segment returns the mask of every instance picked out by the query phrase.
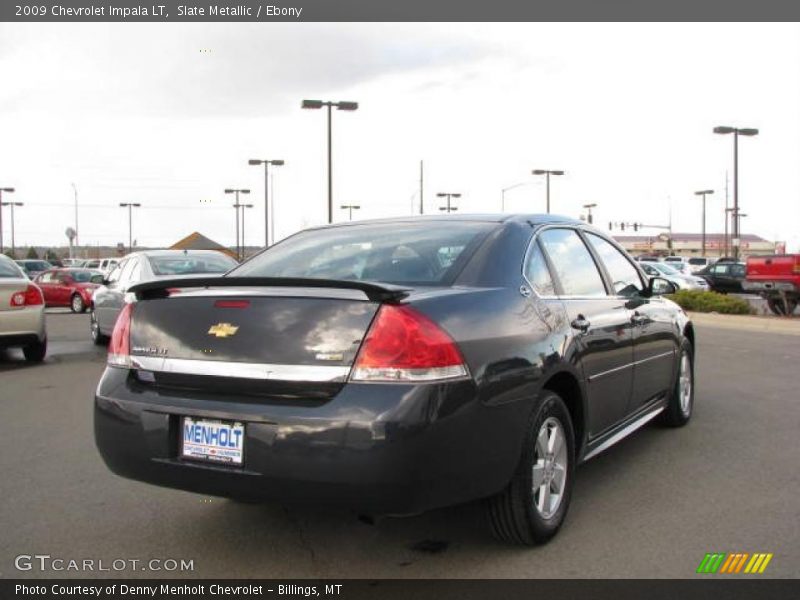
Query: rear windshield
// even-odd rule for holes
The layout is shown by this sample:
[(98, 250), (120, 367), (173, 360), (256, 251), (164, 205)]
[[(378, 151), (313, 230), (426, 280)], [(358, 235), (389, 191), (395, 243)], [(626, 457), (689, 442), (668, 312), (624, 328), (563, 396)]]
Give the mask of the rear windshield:
[(347, 280), (357, 280), (426, 285), (446, 284), (460, 266), (459, 257), (468, 257), (471, 251), (496, 224), (480, 222), (431, 222), (422, 223), (392, 223), (369, 224), (305, 231), (286, 240), (255, 257), (232, 272), (230, 276), (259, 277), (290, 277)]
[(209, 273), (223, 273), (228, 271), (237, 264), (233, 259), (221, 254), (217, 256), (211, 255), (195, 255), (189, 254), (181, 256), (163, 256), (149, 257), (150, 264), (155, 275), (175, 275)]
[(0, 260), (0, 278), (25, 278), (25, 276), (19, 267), (15, 264), (9, 261), (4, 260)]
[(695, 257), (697, 258), (691, 258), (688, 260), (689, 264), (694, 265), (704, 265), (707, 263), (707, 259), (703, 258)]
[(666, 262), (682, 262), (683, 260), (682, 258), (678, 257), (667, 257), (663, 260)]

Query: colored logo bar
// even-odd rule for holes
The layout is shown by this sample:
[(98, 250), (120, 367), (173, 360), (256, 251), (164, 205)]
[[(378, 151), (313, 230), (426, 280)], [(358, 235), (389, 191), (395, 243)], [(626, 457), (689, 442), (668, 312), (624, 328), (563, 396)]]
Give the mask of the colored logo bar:
[(698, 567), (696, 572), (703, 574), (736, 574), (740, 573), (751, 574), (762, 574), (773, 557), (773, 553), (707, 553)]

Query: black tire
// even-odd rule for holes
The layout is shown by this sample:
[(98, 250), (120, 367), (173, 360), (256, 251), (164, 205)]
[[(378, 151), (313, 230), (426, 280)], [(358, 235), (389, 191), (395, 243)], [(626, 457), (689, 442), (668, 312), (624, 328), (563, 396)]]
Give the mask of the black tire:
[(773, 313), (780, 316), (790, 315), (793, 314), (797, 306), (797, 300), (791, 299), (787, 299), (786, 304), (788, 304), (788, 314), (786, 308), (787, 308), (782, 299), (774, 297), (769, 297), (767, 301), (768, 306)]
[[(692, 417), (695, 396), (694, 357), (694, 350), (691, 344), (687, 339), (683, 339), (680, 350), (676, 380), (666, 408), (660, 416), (660, 423), (670, 427), (681, 427), (687, 424)], [(689, 388), (688, 397), (682, 401), (684, 387), (687, 381), (684, 377), (687, 367), (689, 376)]]
[[(562, 399), (555, 393), (545, 389), (542, 396), (540, 407), (531, 417), (527, 431), (519, 464), (513, 477), (506, 489), (485, 502), (491, 531), (497, 539), (511, 544), (532, 545), (545, 543), (557, 533), (567, 514), (572, 493), (575, 459), (574, 430), (569, 413)], [(550, 516), (544, 515), (535, 503), (542, 498), (542, 489), (546, 487), (551, 495), (555, 470), (550, 470), (550, 482), (534, 489), (534, 466), (545, 464), (537, 455), (537, 440), (543, 427), (555, 423), (559, 424), (564, 437), (563, 442), (566, 452), (566, 465), (564, 469), (560, 497)], [(539, 473), (547, 473), (547, 467), (539, 466)]]
[(22, 348), (25, 359), (29, 362), (39, 363), (43, 361), (45, 357), (47, 349), (47, 338), (42, 339), (44, 340), (34, 342)]
[(75, 293), (71, 298), (70, 303), (70, 308), (73, 313), (84, 313), (87, 308), (80, 294)]
[(92, 340), (94, 344), (100, 346), (105, 345), (108, 341), (108, 337), (101, 333), (99, 326), (97, 322), (96, 317), (94, 310), (90, 311), (90, 333)]

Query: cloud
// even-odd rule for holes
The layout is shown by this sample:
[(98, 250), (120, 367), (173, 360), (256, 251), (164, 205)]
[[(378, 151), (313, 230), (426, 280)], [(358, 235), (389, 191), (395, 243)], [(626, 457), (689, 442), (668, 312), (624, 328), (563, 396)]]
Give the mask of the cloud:
[(114, 24), (66, 27), (38, 26), (35, 32), (29, 26), (0, 27), (0, 67), (10, 75), (15, 85), (0, 88), (0, 109), (5, 112), (42, 110), (52, 114), (155, 116), (172, 118), (230, 116), (246, 118), (294, 109), (301, 98), (329, 94), (379, 78), (418, 70), (472, 64), (494, 52), (491, 43), (426, 27), (385, 24), (369, 27), (318, 24), (192, 25), (179, 28), (163, 24), (149, 25)]

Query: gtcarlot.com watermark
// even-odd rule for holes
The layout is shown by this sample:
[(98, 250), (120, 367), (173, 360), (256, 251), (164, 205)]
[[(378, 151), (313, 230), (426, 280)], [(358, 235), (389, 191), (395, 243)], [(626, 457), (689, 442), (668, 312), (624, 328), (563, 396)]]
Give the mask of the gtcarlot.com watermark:
[(124, 558), (105, 559), (89, 558), (72, 558), (56, 557), (46, 554), (22, 554), (15, 557), (14, 566), (19, 571), (56, 572), (112, 572), (135, 571), (170, 572), (189, 572), (194, 571), (194, 559), (155, 558), (144, 559)]

